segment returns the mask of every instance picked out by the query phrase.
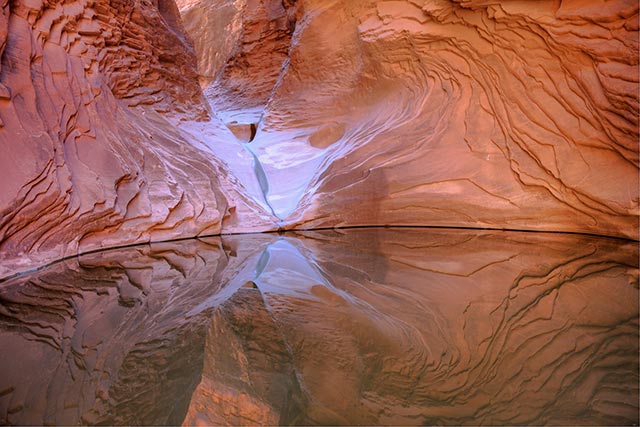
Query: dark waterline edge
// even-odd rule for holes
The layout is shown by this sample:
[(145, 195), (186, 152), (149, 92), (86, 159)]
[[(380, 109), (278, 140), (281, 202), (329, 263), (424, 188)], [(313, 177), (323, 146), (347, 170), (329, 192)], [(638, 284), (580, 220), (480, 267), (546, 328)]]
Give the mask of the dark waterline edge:
[(495, 231), (513, 233), (565, 235), (580, 236), (615, 240), (619, 241), (640, 243), (640, 235), (637, 239), (593, 233), (549, 230), (540, 230), (509, 228), (473, 227), (469, 226), (413, 225), (352, 225), (348, 226), (320, 227), (316, 228), (281, 228), (272, 230), (248, 232), (236, 232), (200, 235), (126, 244), (95, 249), (63, 257), (33, 268), (2, 277), (0, 277), (0, 284), (17, 277), (33, 273), (47, 268), (56, 264), (86, 255), (114, 250), (154, 244), (177, 242), (196, 239), (203, 239), (214, 237), (267, 234), (279, 234), (321, 231), (358, 229), (412, 229), (427, 230), (431, 229), (438, 230), (462, 230)]

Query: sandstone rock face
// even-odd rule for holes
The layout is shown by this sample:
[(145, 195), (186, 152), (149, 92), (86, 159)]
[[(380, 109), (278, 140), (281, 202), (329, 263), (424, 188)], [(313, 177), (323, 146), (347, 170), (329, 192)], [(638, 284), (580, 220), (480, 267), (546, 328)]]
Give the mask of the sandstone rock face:
[(22, 425), (180, 425), (591, 425), (630, 425), (638, 423), (639, 379), (638, 245), (634, 242), (585, 236), (462, 230), (368, 229), (360, 230), (226, 236), (127, 248), (86, 255), (2, 282), (0, 296), (0, 423)]
[[(261, 164), (266, 202), (288, 228), (389, 224), (441, 225), (583, 232), (638, 238), (638, 3), (631, 0), (577, 2), (525, 1), (520, 2), (411, 0), (341, 2), (310, 0), (272, 5), (280, 2), (198, 0), (179, 2), (187, 30), (208, 49), (196, 44), (205, 92), (217, 113), (233, 126), (261, 119), (250, 149)], [(235, 41), (213, 56), (212, 42), (225, 28)], [(266, 103), (267, 86), (274, 84)], [(287, 59), (282, 59), (288, 42)]]
[(295, 0), (246, 0), (242, 1), (230, 0), (200, 2), (189, 0), (176, 0), (181, 9), (183, 18), (194, 38), (196, 48), (199, 54), (199, 69), (205, 92), (214, 110), (228, 121), (259, 121), (261, 113), (269, 99), (287, 57), (295, 24), (296, 14)]
[(0, 171), (0, 276), (78, 252), (143, 241), (219, 233), (224, 219), (250, 212), (252, 219), (244, 223), (255, 226), (261, 222), (261, 209), (251, 201), (247, 207), (228, 173), (207, 147), (182, 135), (174, 123), (180, 121), (210, 121), (208, 109), (197, 82), (196, 61), (190, 42), (183, 30), (176, 6), (171, 0), (102, 2), (25, 1), (3, 3), (0, 25), (0, 52), (2, 59), (0, 82)]
[(582, 232), (638, 239), (638, 3), (628, 0), (606, 2), (372, 1), (345, 2), (318, 0), (179, 0), (177, 6), (171, 1), (126, 0), (108, 3), (15, 0), (0, 2), (0, 171), (0, 278), (62, 257), (106, 247), (207, 234), (356, 225), (408, 225), (504, 228)]

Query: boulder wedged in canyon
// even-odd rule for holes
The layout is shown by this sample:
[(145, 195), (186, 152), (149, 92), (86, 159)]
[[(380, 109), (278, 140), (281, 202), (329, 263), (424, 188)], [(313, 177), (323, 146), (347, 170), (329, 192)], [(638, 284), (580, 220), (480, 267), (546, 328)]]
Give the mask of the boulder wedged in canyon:
[[(256, 230), (273, 228), (273, 221), (245, 193), (242, 186), (203, 142), (181, 131), (175, 124), (182, 122), (207, 122), (212, 129), (215, 124), (197, 81), (196, 60), (190, 41), (183, 31), (176, 5), (172, 0), (153, 2), (130, 0), (112, 3), (85, 1), (19, 1), (4, 2), (0, 22), (0, 152), (0, 277), (80, 252), (133, 243), (220, 233), (224, 221), (239, 222), (248, 229)], [(220, 122), (217, 139), (232, 139), (233, 135)]]
[[(267, 202), (286, 228), (309, 228), (356, 225), (434, 225), (584, 232), (638, 239), (638, 3), (634, 0), (570, 2), (534, 1), (510, 2), (486, 1), (403, 0), (346, 2), (319, 0), (300, 0), (296, 2), (179, 0), (186, 30), (195, 38), (205, 95), (231, 127), (259, 120), (256, 135), (248, 146), (261, 164)], [(213, 52), (212, 41), (227, 29), (230, 35), (220, 51)], [(272, 80), (273, 87), (267, 100), (265, 86)], [(289, 43), (286, 59), (281, 58), (285, 43)]]

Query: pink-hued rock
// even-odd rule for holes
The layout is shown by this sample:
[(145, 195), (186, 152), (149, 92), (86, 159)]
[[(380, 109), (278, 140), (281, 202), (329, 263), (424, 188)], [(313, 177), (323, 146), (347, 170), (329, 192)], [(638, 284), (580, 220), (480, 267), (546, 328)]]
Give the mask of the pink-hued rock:
[[(637, 262), (638, 250), (636, 243), (585, 236), (454, 230), (361, 230), (335, 231), (328, 230), (300, 233), (302, 237), (276, 236), (262, 254), (248, 261), (246, 283), (215, 312), (205, 342), (202, 378), (193, 392), (183, 425), (499, 425), (630, 424), (637, 418), (638, 316)], [(248, 236), (228, 236), (225, 242), (247, 242)]]
[[(438, 225), (585, 232), (638, 239), (638, 3), (632, 0), (571, 2), (415, 1), (406, 0), (349, 2), (306, 0), (283, 5), (273, 17), (264, 17), (271, 1), (229, 2), (204, 0), (179, 3), (187, 31), (209, 49), (197, 48), (201, 70), (207, 70), (205, 93), (222, 118), (251, 120), (260, 118), (257, 134), (250, 147), (260, 161), (269, 186), (266, 199), (287, 228), (393, 224)], [(235, 44), (213, 60), (211, 53), (212, 39), (231, 26)], [(285, 14), (294, 33), (282, 30)], [(267, 101), (263, 99), (270, 81), (275, 81)], [(279, 64), (288, 41), (288, 57)], [(226, 68), (219, 61), (228, 57)]]
[(106, 247), (206, 234), (357, 225), (406, 225), (478, 227), (581, 232), (638, 239), (638, 3), (630, 0), (576, 2), (409, 1), (237, 0), (121, 1), (117, 2), (0, 0), (0, 277), (24, 271), (62, 257)]
[(224, 0), (205, 1), (177, 0), (184, 20), (193, 36), (195, 47), (198, 54), (198, 68), (206, 94), (214, 110), (224, 116), (257, 121), (276, 83), (288, 54), (296, 18), (296, 0), (252, 0), (246, 1)]
[(197, 80), (195, 55), (182, 26), (175, 2), (167, 0), (154, 3), (130, 0), (115, 2), (95, 2), (82, 0), (73, 2), (18, 1), (5, 5), (0, 20), (0, 51), (2, 58), (0, 81), (0, 171), (0, 277), (75, 253), (137, 242), (219, 233), (224, 219), (251, 213), (245, 224), (254, 228), (273, 228), (258, 206), (233, 189), (241, 187), (207, 148), (197, 141), (187, 140), (175, 125), (179, 121), (210, 121), (208, 107), (204, 101)]
[(10, 425), (484, 425), (638, 425), (639, 383), (638, 243), (584, 235), (443, 229), (386, 229), (382, 228), (222, 236), (145, 245), (87, 254), (3, 281), (0, 287), (0, 424)]

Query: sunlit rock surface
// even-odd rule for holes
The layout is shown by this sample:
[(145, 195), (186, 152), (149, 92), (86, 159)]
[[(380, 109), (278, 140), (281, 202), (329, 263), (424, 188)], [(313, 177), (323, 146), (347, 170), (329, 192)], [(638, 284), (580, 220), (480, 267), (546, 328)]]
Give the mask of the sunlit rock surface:
[(179, 0), (179, 6), (188, 32), (194, 37), (205, 94), (217, 113), (232, 128), (257, 122), (257, 133), (248, 147), (260, 162), (261, 185), (252, 193), (257, 200), (266, 194), (266, 202), (287, 228), (385, 224), (444, 225), (584, 232), (638, 238), (638, 4), (636, 0), (592, 1), (436, 1), (405, 0), (383, 1), (245, 1)]
[(638, 245), (622, 240), (566, 235), (454, 230), (370, 229), (221, 237), (137, 247), (90, 254), (3, 282), (0, 287), (0, 419), (3, 424), (34, 424), (199, 425), (314, 424), (403, 425), (479, 424), (508, 425), (622, 425), (638, 423)]
[(125, 0), (116, 2), (16, 0), (0, 2), (0, 277), (7, 277), (77, 253), (141, 242), (223, 233), (359, 225), (428, 225), (565, 231), (638, 238), (638, 5), (636, 1), (548, 2), (423, 1), (229, 0)]
[[(225, 220), (241, 221), (245, 227), (255, 229), (273, 228), (272, 222), (259, 206), (248, 198), (238, 181), (201, 141), (184, 134), (175, 126), (177, 122), (204, 122), (215, 129), (215, 117), (211, 117), (197, 80), (195, 55), (182, 26), (176, 5), (172, 0), (149, 2), (130, 0), (115, 2), (18, 0), (1, 2), (0, 36), (0, 277), (78, 252), (136, 242), (219, 233)], [(233, 135), (220, 123), (219, 139), (233, 139)]]
[(295, 25), (296, 13), (295, 0), (272, 0), (248, 1), (226, 0), (207, 1), (177, 0), (177, 4), (182, 10), (183, 19), (193, 32), (195, 48), (199, 54), (199, 70), (201, 82), (206, 89), (206, 95), (217, 114), (228, 122), (257, 122), (272, 92), (288, 54)]

